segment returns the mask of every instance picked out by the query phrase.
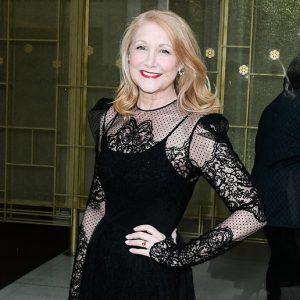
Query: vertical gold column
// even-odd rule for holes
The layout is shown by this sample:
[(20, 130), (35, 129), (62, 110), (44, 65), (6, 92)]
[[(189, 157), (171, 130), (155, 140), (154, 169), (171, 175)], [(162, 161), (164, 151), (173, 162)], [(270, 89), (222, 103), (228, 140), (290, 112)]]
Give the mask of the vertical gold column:
[(224, 103), (225, 85), (226, 68), (227, 50), (228, 28), (229, 6), (229, 0), (222, 0), (221, 3), (220, 13), (219, 38), (220, 49), (218, 57), (218, 69), (220, 70), (217, 85), (219, 91), (219, 95), (221, 106), (221, 112), (223, 112)]
[[(227, 53), (228, 26), (229, 8), (229, 0), (222, 0), (220, 7), (219, 30), (219, 36), (218, 49), (219, 47), (218, 56), (218, 63), (217, 67), (218, 69), (217, 88), (219, 96), (221, 107), (220, 111), (223, 112), (224, 108), (225, 86), (226, 67)], [(211, 227), (215, 227), (216, 215), (216, 208), (217, 210), (216, 201), (216, 192), (211, 188), (211, 194), (212, 210)]]
[(247, 144), (249, 132), (249, 124), (250, 104), (250, 98), (251, 96), (250, 92), (251, 86), (251, 73), (253, 72), (252, 67), (253, 48), (254, 30), (254, 11), (255, 9), (254, 4), (255, 6), (254, 0), (251, 0), (251, 22), (250, 37), (249, 50), (250, 48), (249, 55), (249, 75), (247, 81), (247, 98), (246, 113), (246, 117), (245, 140), (243, 152), (245, 160), (246, 162), (247, 160), (247, 154), (249, 150)]
[(10, 44), (9, 40), (10, 36), (10, 27), (11, 23), (10, 10), (10, 1), (7, 1), (7, 21), (6, 42), (6, 75), (5, 84), (6, 88), (5, 93), (5, 154), (4, 161), (5, 159), (4, 181), (4, 204), (3, 211), (4, 209), (3, 219), (5, 222), (7, 215), (7, 205), (8, 175), (8, 110), (9, 92), (10, 84), (9, 86), (10, 78), (10, 67), (9, 69), (10, 63)]
[(72, 218), (71, 225), (70, 248), (70, 255), (74, 255), (76, 250), (79, 220), (79, 196), (83, 191), (84, 187), (83, 180), (84, 160), (85, 154), (82, 147), (85, 142), (85, 128), (86, 106), (87, 61), (87, 56), (86, 51), (87, 45), (88, 19), (88, 11), (89, 1), (75, 0), (70, 2), (70, 42), (69, 65), (69, 84), (70, 88), (68, 96), (68, 143), (70, 147), (68, 151), (67, 170), (68, 177), (67, 180), (67, 192), (70, 198), (68, 199), (71, 204), (71, 214)]

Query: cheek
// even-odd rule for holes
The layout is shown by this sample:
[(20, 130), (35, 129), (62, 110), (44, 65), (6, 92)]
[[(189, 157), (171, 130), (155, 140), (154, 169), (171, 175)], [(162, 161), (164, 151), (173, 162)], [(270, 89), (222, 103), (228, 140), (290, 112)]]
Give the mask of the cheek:
[(179, 64), (178, 64), (177, 60), (164, 60), (166, 61), (162, 62), (161, 66), (163, 67), (166, 72), (170, 72), (170, 73), (174, 72), (177, 73)]
[(136, 67), (140, 65), (142, 63), (143, 59), (142, 55), (136, 54), (133, 54), (129, 55), (129, 63), (131, 67)]

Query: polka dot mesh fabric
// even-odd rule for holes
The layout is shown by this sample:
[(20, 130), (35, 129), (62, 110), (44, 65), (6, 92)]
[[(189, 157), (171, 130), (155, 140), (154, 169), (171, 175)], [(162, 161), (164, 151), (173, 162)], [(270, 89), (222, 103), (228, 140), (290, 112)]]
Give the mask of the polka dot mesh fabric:
[[(177, 248), (172, 239), (168, 239), (154, 245), (151, 250), (151, 256), (159, 262), (171, 266), (182, 266), (191, 265), (202, 262), (227, 250), (243, 239), (259, 229), (264, 225), (265, 219), (259, 194), (251, 182), (249, 174), (234, 151), (227, 136), (228, 126), (227, 120), (219, 114), (215, 114), (204, 116), (197, 113), (188, 114), (179, 110), (176, 101), (161, 108), (153, 110), (142, 110), (136, 107), (132, 118), (127, 122), (120, 116), (116, 116), (111, 108), (106, 118), (108, 143), (111, 150), (127, 153), (136, 153), (145, 151), (166, 139), (166, 155), (176, 172), (190, 181), (196, 181), (202, 175), (209, 182), (232, 213), (230, 217), (210, 232), (198, 239), (192, 241), (185, 247)], [(210, 249), (213, 240), (220, 242)]]
[[(69, 295), (69, 299), (78, 299), (80, 285), (84, 263), (89, 242), (96, 227), (104, 216), (105, 214), (105, 195), (103, 190), (101, 184), (99, 177), (95, 170), (94, 175), (91, 187), (83, 220), (80, 229), (80, 235), (79, 233), (77, 252), (75, 256), (71, 281)], [(100, 115), (98, 113), (98, 118), (94, 118), (96, 114), (93, 114), (91, 128), (95, 130), (99, 135), (94, 135), (95, 142), (99, 145), (101, 142), (102, 133), (104, 118), (101, 118), (99, 123)], [(98, 126), (94, 125), (95, 120), (98, 124)], [(98, 147), (98, 156), (100, 152), (100, 148)]]
[[(99, 135), (98, 154), (101, 150), (101, 140), (105, 135), (108, 147), (113, 151), (125, 153), (140, 153), (146, 151), (161, 142), (165, 142), (165, 155), (176, 172), (185, 180), (195, 183), (202, 175), (216, 191), (224, 203), (232, 213), (230, 217), (210, 231), (184, 245), (177, 246), (171, 237), (167, 237), (164, 241), (154, 244), (150, 250), (150, 256), (160, 263), (172, 267), (179, 267), (193, 265), (207, 260), (233, 247), (238, 242), (262, 227), (266, 223), (259, 194), (251, 182), (249, 174), (234, 151), (227, 136), (228, 124), (227, 120), (219, 114), (208, 115), (204, 116), (198, 113), (192, 113), (188, 114), (179, 110), (176, 101), (161, 108), (152, 110), (134, 109), (132, 117), (128, 120), (117, 114), (111, 106), (97, 123)], [(81, 229), (78, 248), (73, 271), (70, 295), (70, 299), (76, 299), (78, 292), (83, 264), (88, 244), (96, 227), (101, 221), (105, 213), (105, 193), (102, 189), (100, 179), (95, 173)]]

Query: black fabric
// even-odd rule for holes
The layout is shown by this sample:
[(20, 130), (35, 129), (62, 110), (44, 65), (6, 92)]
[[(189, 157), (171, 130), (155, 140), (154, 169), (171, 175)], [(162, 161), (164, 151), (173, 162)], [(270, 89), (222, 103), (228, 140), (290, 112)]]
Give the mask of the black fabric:
[(79, 299), (103, 299), (107, 300), (120, 299), (145, 299), (149, 300), (182, 299), (195, 299), (192, 281), (191, 269), (175, 272), (152, 261), (146, 257), (131, 255), (125, 242), (125, 236), (133, 231), (134, 227), (139, 224), (151, 224), (169, 237), (179, 223), (193, 190), (194, 184), (188, 182), (174, 172), (173, 168), (165, 158), (164, 153), (166, 139), (138, 155), (131, 155), (110, 150), (107, 145), (106, 135), (102, 141), (102, 147), (97, 163), (98, 171), (106, 197), (106, 212), (104, 217), (94, 233), (87, 252), (87, 258), (84, 266)]
[(273, 295), (280, 294), (280, 287), (300, 285), (300, 229), (286, 228), (269, 226), (265, 226), (263, 230), (268, 241), (271, 252), (271, 256), (269, 262), (266, 279), (266, 290)]
[(255, 151), (256, 153), (252, 176), (262, 196), (264, 206), (267, 219), (268, 225), (295, 228), (300, 228), (300, 95), (299, 90), (293, 95), (287, 94), (283, 92), (269, 105), (264, 110), (259, 123), (256, 139), (256, 144)]
[[(146, 111), (137, 108), (133, 111), (133, 115), (128, 121), (116, 113), (113, 107), (109, 108), (94, 128), (99, 128), (99, 141), (93, 181), (80, 233), (78, 250), (74, 263), (69, 299), (99, 299), (190, 300), (195, 299), (191, 270), (188, 266), (202, 261), (197, 261), (199, 256), (209, 259), (223, 252), (264, 225), (264, 217), (257, 190), (253, 187), (249, 175), (233, 150), (227, 136), (228, 122), (220, 115), (187, 114), (178, 109), (176, 101), (158, 109)], [(149, 224), (155, 227), (167, 237), (166, 242), (181, 220), (197, 180), (202, 174), (217, 191), (223, 201), (234, 214), (211, 232), (187, 243), (178, 245), (184, 252), (183, 259), (167, 254), (170, 263), (165, 266), (160, 262), (165, 258), (164, 243), (155, 243), (155, 257), (147, 257), (131, 254), (124, 238), (136, 225)], [(175, 260), (180, 269), (170, 268)]]
[(101, 115), (103, 115), (108, 109), (112, 104), (113, 100), (108, 98), (101, 98), (101, 99), (97, 101), (94, 107), (89, 111), (88, 115), (88, 119), (91, 132), (95, 141), (96, 147), (97, 148), (99, 136), (99, 126), (100, 126), (99, 122)]

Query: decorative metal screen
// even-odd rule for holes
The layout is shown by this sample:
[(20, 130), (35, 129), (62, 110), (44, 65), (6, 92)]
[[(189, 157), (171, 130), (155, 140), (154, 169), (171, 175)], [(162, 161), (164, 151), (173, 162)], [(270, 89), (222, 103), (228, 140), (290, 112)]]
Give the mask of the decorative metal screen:
[[(94, 143), (87, 124), (87, 113), (101, 97), (113, 98), (119, 80), (118, 49), (122, 33), (129, 20), (140, 12), (150, 9), (171, 9), (189, 21), (202, 50), (202, 55), (208, 68), (212, 89), (216, 88), (222, 102), (224, 115), (229, 119), (231, 126), (229, 133), (232, 143), (249, 170), (253, 163), (255, 138), (258, 120), (263, 109), (281, 90), (283, 69), (299, 50), (300, 0), (168, 0), (27, 0), (0, 0), (0, 221), (7, 221), (72, 226), (73, 248), (77, 233), (78, 213), (84, 209), (93, 171), (94, 155)], [(199, 180), (180, 228), (185, 235), (194, 236), (228, 216), (227, 210), (204, 180)]]

